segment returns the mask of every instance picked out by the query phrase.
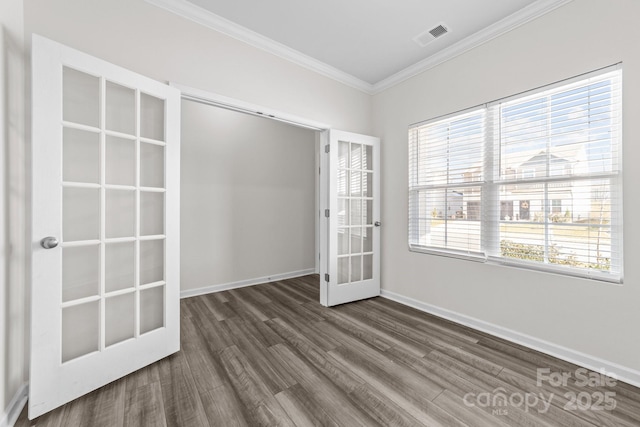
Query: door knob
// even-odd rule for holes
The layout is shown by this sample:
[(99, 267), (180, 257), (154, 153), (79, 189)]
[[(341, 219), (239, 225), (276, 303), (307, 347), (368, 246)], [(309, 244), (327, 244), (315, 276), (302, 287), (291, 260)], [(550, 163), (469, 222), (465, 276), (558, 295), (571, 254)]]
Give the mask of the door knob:
[(374, 226), (379, 227), (381, 226), (381, 222), (379, 221), (375, 221), (374, 224)]
[(57, 238), (51, 236), (43, 238), (40, 242), (41, 246), (45, 249), (52, 249), (58, 246), (58, 242)]

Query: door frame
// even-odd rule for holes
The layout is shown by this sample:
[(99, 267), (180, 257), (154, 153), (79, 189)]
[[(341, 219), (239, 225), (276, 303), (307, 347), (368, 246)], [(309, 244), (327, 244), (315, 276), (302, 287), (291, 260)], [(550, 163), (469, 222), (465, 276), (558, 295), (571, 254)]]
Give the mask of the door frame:
[[(328, 142), (330, 125), (322, 122), (273, 109), (273, 108), (251, 103), (235, 98), (228, 97), (217, 93), (191, 87), (170, 81), (168, 85), (181, 91), (181, 99), (202, 103), (213, 106), (282, 122), (290, 125), (309, 129), (315, 131), (316, 137), (315, 149), (316, 157), (315, 168), (318, 172), (315, 181), (316, 199), (315, 213), (315, 272), (323, 277), (328, 267), (326, 263), (321, 261), (321, 254), (326, 252), (326, 239), (321, 239), (321, 236), (328, 236), (328, 228), (327, 221), (323, 221), (324, 216), (320, 214), (326, 209), (328, 201), (328, 187), (320, 178), (320, 169), (328, 166), (326, 156), (321, 156), (324, 152), (324, 147)], [(320, 280), (320, 301), (325, 306), (327, 291), (326, 281)]]

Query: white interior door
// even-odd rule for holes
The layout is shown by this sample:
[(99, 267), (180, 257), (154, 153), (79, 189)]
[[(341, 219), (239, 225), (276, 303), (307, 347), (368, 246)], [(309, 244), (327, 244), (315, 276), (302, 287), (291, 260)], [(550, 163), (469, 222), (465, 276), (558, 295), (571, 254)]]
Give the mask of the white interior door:
[(179, 145), (180, 95), (178, 90), (38, 36), (33, 37), (33, 174), (31, 347), (29, 417), (33, 418), (179, 350)]
[(324, 213), (327, 220), (321, 228), (321, 255), (326, 254), (325, 262), (321, 261), (321, 302), (325, 307), (377, 296), (380, 292), (380, 157), (380, 140), (374, 137), (334, 130), (330, 130), (324, 134), (325, 153), (321, 167), (321, 197), (325, 204)]

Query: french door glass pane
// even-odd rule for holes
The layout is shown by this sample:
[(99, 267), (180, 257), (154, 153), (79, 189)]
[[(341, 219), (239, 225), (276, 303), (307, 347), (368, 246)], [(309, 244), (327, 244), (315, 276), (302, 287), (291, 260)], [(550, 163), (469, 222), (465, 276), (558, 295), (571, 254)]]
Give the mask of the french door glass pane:
[(369, 197), (369, 198), (373, 197), (373, 173), (369, 172), (363, 174), (363, 188), (362, 192), (364, 197)]
[(135, 135), (136, 131), (136, 95), (135, 90), (122, 86), (112, 82), (106, 82), (106, 130), (115, 131), (131, 135)]
[(366, 170), (373, 170), (373, 147), (370, 145), (365, 145), (365, 150), (363, 153), (364, 158), (363, 159), (363, 169)]
[(351, 217), (350, 225), (362, 225), (362, 199), (351, 199), (350, 207)]
[(63, 190), (63, 241), (95, 240), (99, 238), (100, 228), (100, 190), (92, 188), (81, 188), (65, 187)]
[(106, 238), (133, 237), (135, 234), (135, 224), (136, 202), (135, 192), (126, 190), (106, 190)]
[(110, 297), (105, 300), (105, 345), (108, 346), (134, 337), (135, 329), (135, 293), (131, 292), (126, 294)]
[(374, 251), (373, 250), (373, 227), (364, 227), (363, 230), (363, 252), (365, 253)]
[(363, 224), (366, 225), (372, 225), (373, 223), (373, 200), (364, 200), (363, 203), (364, 203), (363, 216)]
[(358, 171), (351, 171), (350, 176), (350, 195), (353, 197), (358, 197), (362, 195), (362, 174)]
[(338, 262), (337, 266), (338, 272), (338, 284), (344, 284), (349, 282), (349, 263), (350, 257), (342, 257), (338, 258)]
[(356, 282), (362, 280), (361, 275), (361, 256), (352, 256), (351, 259), (351, 272), (350, 281), (352, 282)]
[(63, 248), (62, 253), (62, 301), (64, 302), (97, 295), (99, 294), (100, 275), (100, 247), (96, 243), (95, 245)]
[(338, 203), (337, 221), (339, 227), (343, 226), (348, 225), (349, 217), (349, 199), (339, 198)]
[(142, 334), (164, 326), (164, 286), (158, 286), (148, 289), (142, 290), (140, 293), (140, 333)]
[(135, 281), (135, 242), (122, 242), (118, 243), (106, 243), (105, 248), (105, 292), (111, 292), (134, 287)]
[(343, 255), (349, 253), (349, 240), (350, 236), (348, 228), (338, 228), (338, 255)]
[(350, 254), (360, 254), (362, 251), (362, 244), (361, 240), (362, 236), (362, 228), (358, 227), (351, 227), (350, 232), (351, 240), (350, 238), (351, 247)]
[(373, 255), (364, 255), (363, 258), (363, 280), (365, 280), (372, 279), (373, 275)]
[(156, 282), (164, 280), (164, 240), (140, 241), (140, 279), (139, 283), (142, 285)]
[(164, 147), (159, 145), (144, 143), (140, 143), (141, 168), (140, 185), (144, 187), (153, 187), (164, 188)]
[(66, 67), (63, 67), (63, 118), (65, 121), (94, 127), (100, 127), (100, 78)]
[(99, 350), (99, 327), (100, 323), (99, 312), (99, 301), (94, 301), (69, 307), (62, 308), (62, 362), (66, 362), (73, 359), (87, 354)]
[(340, 170), (340, 168), (337, 172), (337, 188), (338, 196), (348, 196), (349, 186), (349, 171), (345, 170)]
[(135, 186), (136, 160), (136, 144), (134, 140), (120, 138), (112, 136), (106, 136), (106, 184)]
[(69, 128), (63, 129), (63, 180), (69, 182), (77, 182), (98, 184), (100, 181), (100, 136), (98, 133)]
[(165, 109), (164, 100), (142, 93), (140, 94), (141, 107), (140, 111), (141, 119), (141, 130), (140, 128), (141, 137), (160, 141), (164, 141), (164, 117)]
[(164, 234), (164, 193), (156, 192), (141, 192), (140, 195), (141, 198), (140, 203), (141, 213), (140, 224), (141, 230), (140, 234), (144, 236), (149, 235), (159, 235)]

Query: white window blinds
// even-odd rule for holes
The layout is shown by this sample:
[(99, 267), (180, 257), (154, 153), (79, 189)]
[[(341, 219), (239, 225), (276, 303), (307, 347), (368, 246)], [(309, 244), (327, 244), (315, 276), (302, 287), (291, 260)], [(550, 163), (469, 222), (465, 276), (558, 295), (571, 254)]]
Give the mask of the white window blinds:
[(621, 95), (621, 68), (616, 66), (544, 88), (494, 102), (482, 107), (413, 126), (409, 129), (409, 245), (412, 250), (491, 260), (503, 263), (619, 282), (622, 276)]
[(452, 253), (480, 256), (482, 251), (481, 244), (481, 209), (480, 205), (484, 175), (483, 170), (483, 161), (485, 130), (485, 108), (473, 110), (412, 128), (409, 133), (411, 170), (410, 181), (410, 243), (413, 247), (445, 249)]

